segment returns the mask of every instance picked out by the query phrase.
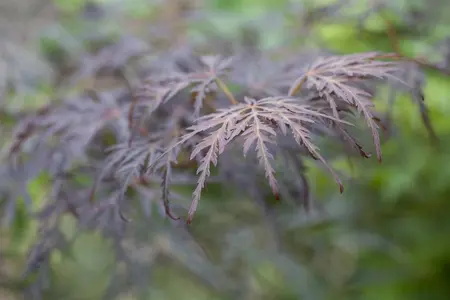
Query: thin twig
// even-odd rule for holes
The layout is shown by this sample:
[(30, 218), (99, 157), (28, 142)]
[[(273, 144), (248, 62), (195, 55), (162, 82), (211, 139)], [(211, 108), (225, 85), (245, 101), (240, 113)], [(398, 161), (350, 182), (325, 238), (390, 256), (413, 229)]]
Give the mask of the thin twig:
[(217, 77), (215, 80), (220, 89), (224, 92), (232, 104), (234, 105), (238, 104), (237, 100), (236, 100), (226, 84), (219, 78)]
[(408, 55), (403, 54), (400, 45), (400, 41), (397, 34), (395, 27), (389, 19), (380, 13), (380, 17), (382, 18), (386, 25), (387, 29), (387, 33), (391, 46), (391, 47), (395, 54), (386, 58), (398, 59), (403, 60), (407, 60), (415, 63), (422, 67), (435, 70), (447, 76), (450, 76), (450, 69), (444, 68), (430, 62), (423, 58), (413, 58), (406, 56)]

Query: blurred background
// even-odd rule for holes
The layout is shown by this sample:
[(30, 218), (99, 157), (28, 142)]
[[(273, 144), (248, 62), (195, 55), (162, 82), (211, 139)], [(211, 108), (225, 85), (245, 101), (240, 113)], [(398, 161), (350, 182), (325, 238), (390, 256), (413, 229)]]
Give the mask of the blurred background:
[[(0, 299), (125, 299), (209, 300), (218, 299), (356, 299), (371, 300), (450, 299), (450, 17), (450, 2), (445, 0), (133, 0), (1, 0), (0, 8), (0, 144), (8, 143), (14, 125), (23, 113), (40, 107), (63, 94), (75, 93), (93, 87), (92, 74), (111, 65), (123, 64), (134, 55), (149, 55), (190, 47), (229, 53), (247, 46), (279, 51), (280, 55), (307, 50), (342, 54), (369, 51), (399, 52), (410, 57), (424, 59), (423, 87), (431, 121), (439, 138), (438, 148), (431, 143), (417, 106), (405, 97), (380, 93), (380, 112), (388, 112), (393, 126), (383, 144), (384, 159), (381, 165), (375, 160), (336, 158), (333, 165), (346, 175), (346, 191), (341, 196), (327, 173), (313, 164), (308, 165), (307, 177), (310, 185), (310, 198), (321, 206), (324, 213), (314, 214), (281, 203), (264, 210), (256, 203), (224, 185), (212, 185), (202, 198), (194, 223), (188, 229), (175, 226), (157, 214), (152, 214), (151, 220), (133, 220), (123, 241), (126, 254), (133, 263), (118, 259), (114, 243), (97, 232), (74, 233), (74, 221), (68, 217), (62, 224), (62, 231), (73, 241), (63, 250), (54, 250), (45, 274), (32, 274), (25, 279), (22, 275), (27, 266), (28, 250), (36, 242), (38, 223), (28, 215), (23, 199), (18, 199), (13, 214), (4, 200), (0, 200)], [(33, 208), (39, 208), (45, 200), (50, 182), (43, 172), (26, 184)], [(113, 81), (95, 82), (95, 89), (110, 89), (118, 84)], [(4, 196), (9, 181), (0, 182), (0, 195)], [(179, 188), (179, 193), (189, 196), (193, 187)], [(38, 281), (40, 289), (33, 289)]]

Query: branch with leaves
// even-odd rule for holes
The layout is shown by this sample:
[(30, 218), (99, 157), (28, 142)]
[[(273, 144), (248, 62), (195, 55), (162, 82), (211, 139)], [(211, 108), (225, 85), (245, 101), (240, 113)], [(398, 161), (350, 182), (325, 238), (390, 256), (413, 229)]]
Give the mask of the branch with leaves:
[[(241, 147), (245, 157), (252, 148), (275, 197), (279, 200), (279, 186), (276, 176), (276, 152), (285, 151), (276, 144), (281, 137), (291, 140), (292, 147), (320, 162), (328, 169), (343, 192), (342, 181), (325, 158), (320, 154), (315, 138), (329, 134), (342, 137), (342, 141), (358, 151), (362, 157), (371, 157), (345, 127), (354, 125), (347, 120), (347, 116), (358, 114), (364, 118), (372, 134), (378, 160), (382, 158), (379, 130), (380, 121), (375, 116), (373, 99), (375, 89), (367, 85), (381, 81), (403, 82), (399, 76), (402, 65), (395, 54), (372, 53), (320, 57), (304, 65), (296, 65), (296, 59), (277, 69), (282, 72), (289, 71), (279, 76), (283, 81), (266, 81), (263, 88), (257, 90), (244, 84), (241, 75), (250, 67), (238, 57), (232, 58), (223, 58), (219, 56), (190, 56), (188, 60), (179, 59), (164, 65), (161, 71), (157, 70), (141, 80), (142, 84), (134, 91), (128, 81), (122, 94), (128, 92), (128, 100), (119, 102), (109, 95), (98, 93), (94, 99), (75, 102), (67, 101), (58, 107), (37, 113), (32, 120), (22, 126), (26, 129), (32, 125), (33, 131), (19, 132), (9, 154), (18, 153), (19, 145), (34, 134), (40, 134), (42, 141), (57, 135), (66, 143), (77, 142), (78, 152), (81, 156), (99, 133), (107, 127), (113, 130), (114, 142), (108, 148), (106, 162), (97, 176), (89, 198), (92, 204), (99, 184), (110, 175), (118, 179), (123, 194), (132, 182), (146, 182), (145, 178), (157, 175), (161, 178), (161, 198), (167, 217), (178, 219), (170, 208), (170, 183), (180, 157), (195, 162), (197, 181), (188, 213), (187, 222), (191, 222), (198, 205), (202, 192), (211, 173), (211, 165), (217, 166), (220, 156), (232, 145)], [(253, 89), (252, 98), (241, 93)], [(236, 87), (236, 94), (231, 93), (230, 86)], [(89, 128), (89, 136), (81, 131)], [(208, 109), (204, 109), (204, 103), (209, 103)]]

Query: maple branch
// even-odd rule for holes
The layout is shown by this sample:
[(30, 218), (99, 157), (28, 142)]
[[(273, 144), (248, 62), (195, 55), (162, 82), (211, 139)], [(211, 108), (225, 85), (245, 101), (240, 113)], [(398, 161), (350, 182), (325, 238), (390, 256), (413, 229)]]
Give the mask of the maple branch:
[(297, 92), (301, 90), (302, 85), (303, 85), (307, 78), (307, 75), (304, 75), (301, 80), (297, 83), (294, 83), (294, 84), (293, 88), (292, 86), (288, 94), (290, 96), (294, 96)]
[(220, 89), (224, 92), (232, 104), (234, 105), (238, 104), (237, 100), (236, 100), (226, 84), (219, 78), (217, 77), (215, 80), (215, 81)]
[(389, 19), (380, 13), (379, 15), (385, 23), (387, 28), (387, 35), (389, 39), (391, 46), (392, 50), (394, 51), (395, 55), (390, 56), (389, 58), (398, 59), (402, 59), (410, 61), (415, 63), (422, 67), (435, 70), (447, 76), (450, 76), (450, 69), (444, 68), (430, 62), (423, 58), (418, 57), (414, 58), (409, 57), (402, 53), (400, 45), (400, 41), (397, 34), (395, 27)]

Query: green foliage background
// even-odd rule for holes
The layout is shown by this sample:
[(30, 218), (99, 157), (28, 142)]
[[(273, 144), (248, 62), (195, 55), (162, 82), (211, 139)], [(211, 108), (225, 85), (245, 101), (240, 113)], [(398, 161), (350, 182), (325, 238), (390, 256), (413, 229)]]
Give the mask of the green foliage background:
[[(450, 208), (450, 78), (427, 69), (425, 95), (432, 122), (440, 138), (440, 144), (436, 147), (431, 144), (423, 127), (418, 110), (408, 99), (398, 99), (393, 110), (395, 122), (399, 125), (398, 135), (383, 144), (384, 160), (380, 165), (374, 160), (354, 160), (350, 169), (345, 159), (335, 162), (356, 179), (346, 181), (346, 193), (338, 195), (335, 185), (326, 173), (311, 165), (308, 176), (313, 188), (313, 193), (329, 212), (331, 221), (320, 222), (297, 212), (286, 215), (279, 219), (287, 246), (296, 257), (295, 263), (291, 263), (274, 249), (262, 254), (260, 248), (271, 249), (265, 237), (271, 233), (254, 204), (236, 193), (231, 195), (220, 188), (211, 188), (203, 198), (192, 230), (213, 257), (216, 249), (227, 241), (235, 239), (238, 245), (227, 250), (229, 256), (242, 262), (238, 270), (249, 290), (244, 299), (297, 299), (295, 295), (302, 294), (304, 299), (356, 299), (373, 300), (448, 299), (450, 295), (450, 220), (448, 212)], [(144, 229), (154, 242), (143, 250), (147, 259), (151, 259), (153, 252), (164, 253), (166, 258), (156, 261), (147, 285), (139, 292), (141, 299), (231, 299), (218, 291), (210, 288), (197, 278), (208, 275), (199, 266), (204, 263), (191, 262), (189, 255), (196, 255), (196, 248), (188, 242), (180, 244), (176, 239), (177, 231), (167, 228), (161, 220)], [(68, 253), (55, 253), (53, 257), (54, 281), (46, 293), (45, 299), (99, 299), (111, 276), (114, 259), (110, 244), (95, 233), (85, 233), (78, 237)], [(210, 17), (207, 25), (200, 22), (187, 29), (193, 39), (203, 35), (211, 26), (224, 36), (231, 37), (238, 36), (239, 28), (254, 19), (273, 11), (284, 12), (288, 15), (284, 20), (287, 26), (298, 26), (295, 16), (286, 11), (287, 0), (212, 0), (205, 3)], [(371, 16), (366, 21), (362, 32), (358, 31), (354, 22), (325, 18), (313, 26), (313, 33), (323, 44), (339, 53), (349, 53), (374, 50), (391, 51), (386, 32), (386, 25), (378, 16)], [(17, 293), (26, 283), (18, 279), (24, 264), (26, 251), (36, 236), (36, 223), (27, 216), (25, 208), (21, 204), (13, 226), (1, 228), (0, 247), (2, 255), (0, 262), (0, 275), (8, 275), (7, 280), (0, 281), (0, 299), (20, 299)], [(450, 24), (440, 23), (424, 37), (417, 38), (410, 34), (396, 14), (395, 8), (412, 5), (424, 10), (428, 1), (392, 1), (392, 11), (387, 11), (398, 30), (401, 50), (412, 56), (426, 54), (433, 59), (433, 43), (449, 35)], [(139, 0), (126, 0), (123, 5), (125, 15), (135, 21), (143, 22), (154, 15), (158, 5)], [(75, 32), (90, 24), (82, 24), (70, 16), (77, 12), (83, 0), (54, 0), (54, 4), (67, 16), (62, 22), (68, 31)], [(289, 47), (308, 45), (308, 41), (288, 40), (280, 27), (265, 26), (262, 44), (269, 48), (289, 42)], [(44, 199), (48, 182), (47, 175), (43, 174), (27, 186), (37, 208)], [(22, 97), (25, 106), (33, 106), (56, 93), (44, 83), (30, 98)], [(53, 39), (41, 39), (41, 51), (55, 53)], [(102, 28), (113, 36), (122, 29), (111, 21)], [(65, 234), (73, 236), (73, 220), (67, 217)], [(332, 1), (303, 1), (305, 5), (324, 5)], [(120, 299), (139, 299), (130, 292)], [(311, 280), (310, 273), (320, 274), (320, 280)], [(230, 267), (227, 262), (221, 261), (225, 269)], [(12, 104), (18, 95), (11, 95)], [(71, 47), (69, 51), (76, 52), (77, 47)], [(380, 110), (387, 106), (379, 102)], [(5, 131), (3, 137), (6, 142), (8, 137)]]

